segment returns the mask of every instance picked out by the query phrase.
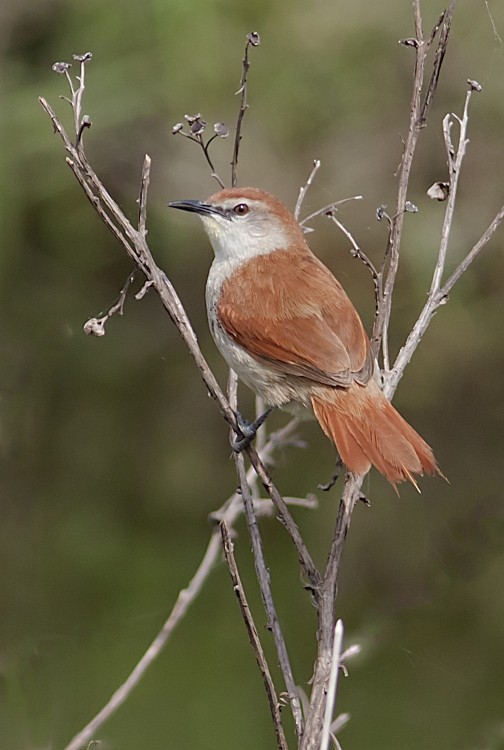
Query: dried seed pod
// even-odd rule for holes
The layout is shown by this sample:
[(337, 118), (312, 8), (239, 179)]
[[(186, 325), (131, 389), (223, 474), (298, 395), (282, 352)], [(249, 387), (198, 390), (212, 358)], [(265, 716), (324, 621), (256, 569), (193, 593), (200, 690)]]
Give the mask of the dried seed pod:
[(435, 182), (427, 191), (427, 195), (432, 199), (436, 199), (439, 201), (445, 201), (449, 194), (449, 182)]

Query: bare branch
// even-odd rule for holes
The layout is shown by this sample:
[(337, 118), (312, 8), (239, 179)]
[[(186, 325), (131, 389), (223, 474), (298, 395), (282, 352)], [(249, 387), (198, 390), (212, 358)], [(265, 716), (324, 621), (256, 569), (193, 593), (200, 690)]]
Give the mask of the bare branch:
[[(449, 239), (453, 218), (459, 178), (467, 143), (468, 109), (472, 92), (482, 88), (474, 81), (469, 81), (469, 89), (466, 95), (462, 118), (455, 115), (447, 115), (443, 121), (443, 130), (448, 159), (449, 177), (447, 202), (441, 236), (440, 248), (428, 298), (404, 345), (401, 349), (391, 371), (385, 378), (384, 391), (388, 398), (392, 397), (405, 369), (425, 332), (436, 309), (447, 301), (448, 295), (452, 287), (487, 243), (504, 218), (504, 206), (498, 213), (486, 231), (450, 277), (443, 287), (441, 286), (445, 265)], [(453, 145), (451, 135), (452, 121), (451, 117), (455, 117), (459, 124), (459, 138), (456, 154)]]
[(138, 291), (135, 295), (135, 299), (138, 301), (142, 299), (153, 285), (153, 281), (151, 280), (147, 280), (143, 285), (139, 292)]
[(252, 647), (262, 676), (269, 702), (271, 714), (277, 739), (279, 750), (288, 750), (287, 744), (282, 724), (279, 705), (274, 685), (259, 637), (244, 590), (234, 556), (234, 549), (226, 522), (222, 520), (220, 526), (225, 558), (229, 568), (234, 589), (247, 630)]
[[(209, 146), (217, 137), (228, 138), (229, 130), (222, 122), (216, 123), (214, 127), (214, 135), (205, 143), (203, 133), (207, 123), (201, 117), (201, 113), (193, 116), (185, 115), (190, 127), (188, 132), (184, 131), (182, 123), (178, 123), (171, 129), (174, 135), (179, 134), (199, 144), (211, 171), (212, 176), (216, 180), (223, 190), (226, 186), (217, 173), (209, 154)], [(252, 32), (247, 35), (244, 56), (242, 63), (242, 73), (240, 87), (236, 94), (241, 94), (241, 102), (237, 120), (231, 167), (231, 184), (234, 188), (237, 183), (237, 170), (242, 124), (245, 112), (248, 107), (247, 96), (247, 76), (250, 65), (249, 56), (249, 46), (259, 46), (260, 38), (258, 32)]]
[(459, 179), (462, 164), (468, 142), (467, 136), (468, 114), (468, 108), (473, 89), (471, 87), (467, 92), (462, 119), (457, 118), (460, 127), (459, 134), (459, 141), (456, 158), (454, 158), (451, 136), (451, 128), (452, 122), (449, 115), (443, 120), (443, 128), (448, 158), (449, 178), (449, 189), (441, 237), (440, 249), (431, 285), (430, 295), (435, 294), (440, 286), (445, 264), (449, 238), (452, 224)]
[(193, 116), (185, 115), (185, 118), (188, 122), (190, 126), (190, 133), (183, 130), (183, 123), (177, 123), (172, 129), (172, 135), (179, 134), (198, 144), (202, 149), (205, 158), (211, 170), (211, 175), (218, 183), (220, 187), (224, 189), (225, 185), (219, 176), (216, 172), (208, 150), (211, 143), (218, 137), (224, 138), (229, 135), (229, 131), (224, 125), (224, 123), (217, 123), (214, 127), (215, 134), (205, 143), (203, 133), (207, 123), (201, 118), (201, 114), (199, 113)]
[(388, 398), (392, 397), (403, 374), (429, 324), (436, 309), (447, 302), (450, 290), (485, 246), (504, 219), (504, 206), (503, 206), (482, 236), (442, 287), (434, 295), (430, 296), (406, 341), (405, 345), (401, 348), (393, 367), (386, 381), (383, 389)]
[(73, 55), (74, 60), (80, 63), (80, 75), (75, 77), (79, 83), (79, 87), (76, 90), (69, 71), (71, 67), (70, 63), (61, 62), (55, 63), (52, 67), (54, 71), (60, 75), (64, 74), (69, 84), (71, 95), (71, 100), (67, 97), (61, 97), (71, 104), (74, 118), (74, 129), (76, 137), (76, 146), (77, 150), (81, 151), (81, 142), (84, 129), (91, 127), (91, 123), (88, 116), (84, 116), (81, 120), (82, 103), (82, 99), (85, 88), (85, 64), (91, 60), (92, 54), (89, 52), (82, 55)]
[(429, 48), (439, 28), (441, 27), (440, 37), (437, 48), (432, 72), (424, 102), (421, 111), (419, 121), (420, 126), (424, 124), (437, 87), (441, 68), (447, 48), (453, 16), (458, 0), (451, 0), (450, 4), (435, 26), (427, 42)]
[(245, 516), (252, 542), (254, 557), (254, 562), (264, 606), (268, 617), (268, 628), (272, 633), (294, 718), (297, 736), (301, 739), (303, 731), (303, 718), (285, 642), (276, 611), (270, 587), (269, 574), (265, 561), (261, 539), (254, 510), (250, 489), (246, 481), (246, 474), (243, 453), (235, 453), (235, 457), (243, 499)]
[(109, 310), (105, 315), (99, 318), (90, 318), (84, 325), (84, 332), (88, 335), (94, 335), (100, 337), (105, 334), (105, 329), (104, 327), (107, 320), (116, 313), (122, 316), (126, 298), (129, 287), (136, 277), (136, 270), (133, 270), (129, 276), (120, 292), (118, 300)]
[(250, 65), (248, 57), (249, 46), (257, 47), (260, 43), (260, 38), (258, 32), (252, 32), (247, 35), (247, 39), (243, 61), (242, 75), (239, 89), (235, 94), (241, 94), (241, 103), (237, 121), (232, 161), (231, 164), (231, 183), (232, 187), (236, 187), (237, 183), (237, 169), (240, 143), (241, 139), (241, 131), (242, 123), (245, 112), (248, 107), (247, 96), (247, 76)]
[[(317, 497), (311, 493), (309, 493), (306, 498), (301, 498), (285, 496), (284, 500), (287, 505), (290, 505), (312, 509), (316, 509), (320, 506)], [(254, 498), (254, 508), (257, 516), (264, 515), (272, 515), (275, 509), (275, 507), (270, 499), (260, 498)]]
[(504, 205), (499, 211), (496, 216), (482, 236), (464, 259), (439, 291), (439, 295), (446, 301), (448, 295), (451, 289), (488, 242), (504, 219)]
[[(255, 569), (264, 606), (268, 619), (268, 628), (272, 633), (277, 653), (294, 719), (297, 736), (300, 741), (303, 731), (303, 717), (284, 638), (279, 621), (271, 590), (269, 573), (265, 560), (261, 536), (257, 522), (252, 495), (247, 479), (243, 453), (234, 452), (234, 456), (243, 502), (245, 518), (252, 544)], [(235, 412), (237, 407), (237, 390), (238, 378), (234, 371), (230, 370), (228, 385), (228, 396), (231, 407)]]
[(146, 227), (147, 196), (150, 179), (150, 172), (151, 160), (147, 153), (144, 158), (141, 182), (140, 192), (138, 201), (139, 205), (139, 219), (138, 230), (145, 238), (147, 232)]
[(360, 491), (364, 478), (348, 471), (341, 499), (328, 561), (322, 584), (317, 595), (319, 625), (318, 632), (318, 652), (312, 684), (310, 703), (301, 750), (319, 750), (320, 738), (325, 710), (327, 688), (331, 668), (334, 624), (334, 606), (343, 547), (349, 528), (353, 510), (360, 497)]
[(415, 27), (416, 40), (421, 43), (423, 39), (422, 20), (421, 11), (420, 0), (413, 0), (414, 17)]
[(327, 215), (338, 227), (342, 231), (352, 244), (352, 248), (351, 252), (352, 256), (360, 259), (364, 263), (371, 273), (373, 281), (375, 293), (375, 315), (378, 315), (379, 303), (379, 293), (380, 289), (379, 284), (379, 276), (373, 263), (357, 244), (353, 236), (339, 220), (335, 216), (332, 212), (327, 212)]
[[(350, 713), (340, 713), (336, 718), (331, 725), (331, 733), (337, 734), (348, 722), (350, 719)], [(340, 661), (340, 667), (341, 665), (341, 659)], [(341, 658), (343, 659), (343, 654)]]
[(307, 192), (313, 181), (317, 172), (321, 165), (321, 160), (314, 160), (314, 165), (306, 183), (303, 188), (301, 186), (294, 212), (294, 216), (296, 220), (298, 220), (302, 205)]
[(201, 134), (198, 138), (198, 142), (200, 142), (204, 154), (208, 164), (211, 170), (211, 175), (218, 183), (223, 190), (226, 186), (217, 173), (214, 166), (209, 154), (208, 149), (210, 143), (218, 136), (214, 136), (208, 140), (208, 141), (205, 145)]
[(313, 231), (305, 229), (305, 225), (314, 218), (322, 214), (330, 214), (330, 212), (336, 210), (338, 206), (350, 201), (355, 200), (361, 200), (363, 196), (359, 195), (342, 199), (338, 201), (335, 201), (319, 209), (312, 213), (300, 222), (300, 226), (306, 231)]
[(274, 504), (279, 515), (279, 519), (286, 528), (296, 548), (301, 567), (307, 577), (315, 597), (322, 580), (320, 574), (314, 563), (310, 554), (301, 536), (298, 528), (287, 508), (286, 503), (271, 480), (253, 445), (247, 447), (247, 453), (254, 468), (257, 472), (260, 480)]
[(340, 661), (343, 643), (344, 628), (342, 620), (340, 618), (336, 623), (334, 633), (332, 656), (325, 711), (321, 742), (320, 746), (321, 750), (328, 750), (332, 725), (332, 719), (336, 696), (338, 675), (340, 666)]
[[(399, 254), (411, 167), (420, 131), (423, 126), (437, 86), (440, 71), (446, 50), (453, 14), (458, 0), (451, 0), (448, 8), (436, 25), (428, 39), (405, 40), (415, 49), (416, 56), (412, 99), (411, 103), (409, 128), (399, 172), (399, 182), (396, 214), (391, 218), (389, 237), (385, 255), (389, 260), (389, 267), (381, 296), (379, 313), (375, 320), (371, 342), (372, 350), (376, 359), (381, 346), (383, 348), (384, 370), (389, 371), (388, 342), (388, 329), (390, 318), (393, 291), (399, 263)], [(442, 26), (432, 74), (423, 106), (421, 102), (422, 87), (425, 73), (426, 57), (441, 22)], [(414, 0), (415, 24), (418, 33), (421, 29), (421, 21), (419, 0)]]
[(213, 532), (203, 560), (187, 588), (180, 592), (175, 605), (168, 619), (155, 639), (127, 679), (115, 692), (109, 701), (93, 719), (71, 741), (64, 750), (78, 750), (87, 744), (96, 732), (124, 702), (141, 679), (149, 666), (160, 653), (176, 626), (184, 616), (188, 608), (197, 596), (216, 562), (220, 549), (220, 531), (216, 528)]

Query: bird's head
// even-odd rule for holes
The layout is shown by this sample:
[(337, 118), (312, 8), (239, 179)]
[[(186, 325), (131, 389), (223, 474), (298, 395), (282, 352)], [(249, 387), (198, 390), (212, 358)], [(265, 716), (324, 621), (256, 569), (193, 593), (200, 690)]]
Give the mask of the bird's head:
[(197, 213), (201, 218), (214, 250), (217, 259), (230, 259), (244, 261), (256, 256), (268, 254), (274, 251), (304, 244), (305, 240), (299, 225), (292, 215), (280, 201), (271, 195), (256, 188), (233, 188), (220, 191), (209, 197), (206, 201), (186, 200), (171, 202), (168, 206)]

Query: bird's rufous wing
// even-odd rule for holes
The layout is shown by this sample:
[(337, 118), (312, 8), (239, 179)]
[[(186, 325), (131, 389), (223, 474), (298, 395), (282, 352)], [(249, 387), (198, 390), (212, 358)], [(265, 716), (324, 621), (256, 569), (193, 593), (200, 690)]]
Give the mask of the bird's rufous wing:
[(286, 250), (278, 250), (267, 255), (256, 257), (240, 266), (223, 284), (217, 310), (220, 321), (227, 334), (251, 355), (289, 374), (302, 376), (327, 385), (349, 386), (354, 378), (353, 374), (366, 370), (364, 381), (368, 380), (369, 342), (357, 312), (339, 283), (326, 267), (309, 251), (301, 254)]

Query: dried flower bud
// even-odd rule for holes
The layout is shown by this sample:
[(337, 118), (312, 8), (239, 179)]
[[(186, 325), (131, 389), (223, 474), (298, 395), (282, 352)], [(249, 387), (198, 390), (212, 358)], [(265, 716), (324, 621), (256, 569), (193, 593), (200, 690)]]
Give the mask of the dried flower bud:
[(468, 83), (472, 91), (481, 92), (482, 90), (482, 85), (478, 83), (478, 82), (474, 80), (468, 79)]
[(436, 199), (439, 201), (445, 201), (449, 194), (449, 183), (445, 182), (435, 182), (427, 191), (427, 195), (432, 199)]
[(227, 138), (229, 134), (229, 130), (222, 121), (214, 124), (214, 130), (215, 134), (223, 138)]
[(176, 134), (182, 130), (183, 128), (183, 123), (180, 123), (180, 122), (173, 126), (172, 130), (172, 134)]
[(251, 45), (255, 47), (260, 45), (260, 37), (258, 33), (256, 32), (251, 32), (246, 37), (248, 41)]
[(200, 119), (201, 117), (201, 113), (199, 113), (193, 116), (188, 115), (184, 115), (184, 117), (187, 121), (187, 122), (191, 124)]
[(74, 60), (75, 60), (79, 62), (85, 62), (91, 59), (92, 57), (92, 52), (88, 52), (81, 55), (73, 55)]
[(106, 317), (100, 319), (94, 318), (89, 319), (84, 325), (83, 328), (86, 335), (91, 335), (101, 337), (105, 335), (105, 329), (104, 325), (106, 320), (108, 316), (104, 316)]
[(207, 122), (201, 119), (196, 119), (191, 125), (190, 130), (192, 135), (200, 135), (205, 129)]
[(399, 44), (410, 47), (418, 48), (419, 46), (418, 40), (414, 38), (406, 38), (408, 39), (399, 40)]
[(417, 213), (419, 209), (416, 205), (409, 201), (406, 201), (405, 206), (405, 210), (406, 212)]
[(54, 71), (60, 75), (64, 74), (64, 73), (72, 67), (70, 63), (64, 62), (57, 62), (53, 64), (52, 69)]
[(381, 221), (384, 217), (387, 206), (382, 204), (376, 211), (376, 217), (378, 221)]

